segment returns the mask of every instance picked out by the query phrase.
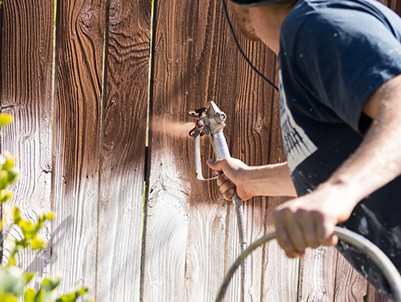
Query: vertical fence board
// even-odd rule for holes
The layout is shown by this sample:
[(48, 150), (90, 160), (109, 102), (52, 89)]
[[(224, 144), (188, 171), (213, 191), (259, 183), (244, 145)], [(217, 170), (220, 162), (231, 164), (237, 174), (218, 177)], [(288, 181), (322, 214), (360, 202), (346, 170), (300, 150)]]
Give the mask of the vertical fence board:
[[(10, 125), (3, 129), (1, 138), (2, 152), (6, 150), (16, 157), (17, 165), (20, 169), (20, 181), (11, 188), (15, 196), (10, 203), (14, 205), (18, 205), (27, 219), (36, 220), (38, 212), (50, 211), (51, 169), (51, 120), (52, 102), (51, 98), (52, 82), (53, 7), (53, 2), (48, 0), (41, 0), (33, 2), (21, 0), (17, 1), (4, 1), (3, 19), (1, 31), (1, 111), (9, 113), (14, 116), (14, 122)], [(21, 267), (29, 271), (37, 272), (39, 277), (45, 275), (49, 270), (49, 256), (48, 249), (38, 253), (23, 253), (19, 260)], [(45, 226), (43, 234), (45, 238), (50, 239), (49, 227)], [(21, 234), (14, 233), (11, 235), (21, 238)]]
[[(282, 301), (296, 301), (297, 297), (299, 268), (299, 259), (288, 259), (275, 240), (264, 247), (264, 252), (262, 258), (263, 263), (262, 280), (262, 289), (261, 300)], [(282, 144), (279, 111), (279, 97), (277, 93), (270, 96), (270, 101), (264, 106), (267, 111), (265, 125), (268, 134), (266, 144), (264, 148), (268, 153), (268, 163), (277, 163), (285, 161), (285, 158)], [(265, 223), (266, 232), (274, 231), (272, 216), (275, 207), (288, 200), (286, 197), (270, 197), (268, 199)], [(277, 72), (273, 68), (274, 64), (270, 63), (271, 68), (264, 73), (277, 83)]]
[[(195, 109), (206, 105), (208, 101), (214, 101), (227, 115), (227, 126), (224, 130), (230, 151), (234, 151), (230, 139), (235, 119), (234, 113), (234, 102), (236, 91), (235, 82), (237, 69), (237, 52), (229, 34), (221, 2), (210, 2), (197, 8), (197, 1), (189, 1), (191, 15), (185, 21), (191, 34), (188, 39), (191, 43), (187, 55), (192, 61), (188, 60), (187, 67), (189, 71), (188, 79), (194, 81), (189, 86), (188, 109)], [(214, 300), (224, 276), (232, 262), (231, 260), (239, 254), (239, 243), (236, 225), (232, 228), (235, 215), (233, 204), (224, 200), (220, 195), (215, 180), (204, 183), (196, 180), (191, 183), (193, 190), (203, 190), (203, 195), (192, 191), (190, 207), (190, 237), (187, 245), (192, 247), (191, 254), (188, 253), (188, 259), (194, 259), (196, 254), (198, 265), (198, 271), (191, 270), (197, 274), (198, 281), (194, 275), (187, 283), (188, 296), (187, 301), (195, 300), (199, 297), (206, 302)], [(238, 271), (227, 290), (226, 301), (237, 301), (240, 297), (240, 276)], [(214, 158), (208, 138), (204, 137), (201, 153), (203, 163), (208, 158)], [(204, 177), (211, 177), (210, 170), (204, 164)], [(196, 18), (196, 24), (190, 22), (192, 18)], [(194, 166), (192, 165), (192, 175), (194, 175)], [(191, 148), (191, 157), (195, 149)], [(187, 270), (187, 276), (191, 273)]]
[(107, 81), (104, 114), (103, 160), (101, 169), (99, 221), (97, 292), (97, 301), (139, 301), (141, 252), (142, 246), (143, 203), (142, 199), (145, 171), (146, 152), (145, 147), (147, 120), (147, 110), (150, 40), (150, 17), (151, 1), (130, 1), (112, 0), (110, 3), (106, 77)]
[(369, 283), (368, 288), (368, 294), (364, 301), (369, 302), (391, 302), (395, 300), (391, 299), (385, 294), (375, 290), (375, 288), (371, 285)]
[[(299, 274), (299, 259), (288, 259), (275, 240), (265, 245), (262, 259), (263, 261), (263, 269), (261, 278), (262, 286), (261, 301), (297, 301), (298, 276)], [(275, 207), (287, 200), (284, 198), (269, 198), (265, 225), (266, 223), (266, 232), (274, 231), (272, 220), (272, 213)]]
[(336, 268), (337, 270), (336, 274), (335, 293), (334, 301), (363, 301), (367, 293), (367, 288), (368, 288), (366, 280), (356, 271), (353, 269), (347, 261), (342, 255), (338, 253), (337, 260)]
[(96, 290), (96, 255), (98, 235), (98, 196), (100, 147), (102, 78), (105, 13), (105, 1), (70, 0), (72, 1), (58, 1), (56, 39), (56, 54), (57, 58), (56, 73), (54, 140), (53, 154), (55, 159), (53, 184), (54, 188), (53, 208), (57, 215), (54, 222), (52, 251), (53, 261), (52, 272), (57, 273), (61, 272), (65, 277), (59, 289), (64, 291), (76, 285), (86, 284), (92, 292)]
[[(154, 66), (151, 77), (152, 81), (151, 104), (152, 123), (149, 144), (151, 154), (150, 158), (146, 226), (146, 242), (142, 297), (143, 301), (185, 301), (185, 265), (186, 245), (188, 229), (188, 202), (189, 189), (187, 168), (188, 164), (186, 142), (187, 138), (180, 134), (179, 124), (186, 118), (185, 109), (185, 103), (182, 98), (183, 94), (178, 90), (182, 80), (181, 76), (180, 53), (182, 46), (180, 36), (183, 25), (175, 23), (184, 15), (185, 2), (173, 1), (155, 1), (153, 36), (154, 50), (153, 54)], [(185, 128), (181, 131), (186, 132)]]
[[(308, 249), (305, 256), (301, 261), (300, 288), (299, 301), (334, 301), (334, 292), (336, 276), (336, 264), (337, 252), (332, 248), (324, 247), (320, 247), (317, 249)], [(341, 272), (343, 275), (345, 272)]]

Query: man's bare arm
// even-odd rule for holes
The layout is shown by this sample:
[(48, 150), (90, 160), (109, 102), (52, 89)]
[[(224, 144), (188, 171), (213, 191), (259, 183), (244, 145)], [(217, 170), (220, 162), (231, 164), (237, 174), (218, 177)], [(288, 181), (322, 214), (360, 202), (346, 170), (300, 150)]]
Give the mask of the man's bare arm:
[(363, 142), (353, 155), (331, 176), (329, 180), (322, 184), (312, 193), (279, 206), (276, 210), (274, 216), (279, 243), (290, 257), (295, 257), (303, 254), (306, 247), (316, 247), (322, 244), (333, 245), (337, 239), (332, 237), (334, 226), (338, 223), (347, 220), (357, 203), (370, 194), (386, 184), (401, 174), (401, 76), (397, 76), (387, 82), (370, 97), (364, 108), (364, 112), (373, 118), (373, 122)]
[(232, 158), (228, 158), (215, 163), (210, 161), (208, 164), (212, 170), (224, 172), (217, 180), (220, 190), (224, 198), (231, 199), (233, 193), (233, 189), (236, 185), (238, 195), (243, 201), (255, 196), (297, 196), (292, 180), (290, 176), (288, 167), (286, 163), (250, 167), (239, 160)]

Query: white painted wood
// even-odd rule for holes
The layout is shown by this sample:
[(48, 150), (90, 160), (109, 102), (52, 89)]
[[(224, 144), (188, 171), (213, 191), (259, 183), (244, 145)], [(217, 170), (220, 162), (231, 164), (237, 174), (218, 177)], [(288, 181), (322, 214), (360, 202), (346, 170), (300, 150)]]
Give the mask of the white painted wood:
[(188, 201), (190, 193), (187, 181), (182, 177), (180, 177), (180, 172), (176, 167), (177, 158), (170, 149), (166, 146), (162, 149), (153, 149), (151, 171), (149, 185), (149, 200), (147, 205), (146, 230), (146, 243), (144, 271), (144, 286), (143, 301), (185, 301), (185, 284), (186, 254), (188, 231)]
[(141, 177), (143, 185), (143, 174), (139, 175), (130, 169), (124, 173), (107, 173), (103, 170), (102, 176), (104, 180), (102, 187), (102, 195), (99, 204), (99, 223), (97, 245), (97, 278), (96, 282), (97, 288), (97, 301), (139, 301), (140, 281), (140, 273), (142, 246), (143, 216), (143, 205), (142, 194), (143, 189), (140, 184)]
[(336, 270), (335, 268), (337, 253), (334, 248), (324, 247), (320, 247), (317, 249), (308, 249), (305, 256), (302, 260), (302, 268), (300, 278), (300, 301), (334, 301), (334, 287), (336, 274)]
[[(186, 281), (185, 286), (186, 294), (185, 301), (213, 301), (216, 297), (217, 292), (224, 275), (226, 253), (225, 249), (226, 233), (226, 202), (220, 199), (213, 202), (207, 200), (208, 196), (202, 196), (191, 194), (191, 206), (189, 210), (189, 217), (188, 235), (186, 257), (186, 269), (185, 273)], [(193, 183), (198, 186), (202, 187), (201, 183), (198, 181)]]
[[(10, 114), (14, 117), (14, 122), (2, 129), (1, 138), (1, 152), (9, 151), (14, 158), (20, 171), (20, 180), (8, 189), (15, 195), (7, 205), (11, 206), (18, 206), (25, 219), (36, 221), (39, 213), (50, 211), (50, 206), (52, 161), (51, 142), (51, 133), (52, 103), (51, 99), (52, 71), (52, 42), (53, 2), (39, 0), (34, 3), (23, 1), (11, 1), (3, 2), (1, 6), (3, 17), (1, 31), (2, 42), (1, 49), (1, 111)], [(50, 258), (49, 249), (38, 252), (33, 252), (29, 250), (20, 254), (17, 262), (23, 270), (35, 272), (37, 276), (34, 281), (40, 277), (48, 275)], [(43, 227), (42, 236), (46, 241), (50, 239), (50, 224)], [(21, 239), (20, 232), (14, 230), (9, 235), (15, 238)], [(5, 246), (6, 257), (8, 247), (6, 239)]]
[[(299, 259), (288, 259), (285, 254), (275, 239), (264, 246), (264, 259), (262, 275), (263, 290), (261, 300), (264, 301), (284, 301), (293, 302), (297, 301), (299, 266)], [(275, 230), (272, 222), (272, 213), (275, 207), (287, 200), (284, 198), (269, 198), (265, 225), (266, 223), (266, 232), (271, 232)]]

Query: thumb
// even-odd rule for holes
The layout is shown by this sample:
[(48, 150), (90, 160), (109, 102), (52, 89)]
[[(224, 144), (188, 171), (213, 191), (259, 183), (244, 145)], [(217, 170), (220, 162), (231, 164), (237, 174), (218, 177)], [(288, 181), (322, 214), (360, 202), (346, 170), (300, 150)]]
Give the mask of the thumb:
[(332, 235), (325, 241), (324, 241), (322, 245), (328, 247), (337, 245), (338, 241), (338, 237), (337, 236), (333, 234), (334, 235)]
[(207, 160), (207, 164), (212, 170), (219, 171), (223, 171), (221, 161), (215, 161), (211, 159), (209, 159)]

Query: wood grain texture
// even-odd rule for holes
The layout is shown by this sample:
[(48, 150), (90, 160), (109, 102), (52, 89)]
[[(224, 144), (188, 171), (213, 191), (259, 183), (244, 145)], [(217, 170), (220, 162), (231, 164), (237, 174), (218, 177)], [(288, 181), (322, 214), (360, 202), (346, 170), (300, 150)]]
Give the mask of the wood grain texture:
[(368, 291), (366, 299), (363, 301), (370, 302), (391, 302), (394, 300), (392, 299), (391, 299), (386, 295), (375, 290), (375, 288), (371, 285), (369, 283), (368, 287)]
[[(232, 124), (230, 144), (233, 144), (233, 156), (238, 158), (251, 165), (258, 165), (281, 162), (283, 161), (283, 151), (281, 142), (280, 125), (278, 114), (278, 99), (273, 89), (254, 73), (240, 56), (238, 59), (238, 76), (236, 84), (237, 94), (234, 100), (235, 106), (232, 114), (235, 119)], [(296, 299), (297, 274), (298, 270), (297, 262), (287, 261), (277, 245), (273, 243), (262, 248), (253, 253), (249, 261), (247, 276), (247, 299), (260, 300), (290, 301)], [(271, 213), (275, 206), (286, 199), (275, 199), (255, 198), (244, 204), (247, 217), (248, 241), (252, 242), (258, 238), (264, 233), (271, 230)], [(276, 58), (268, 49), (257, 43), (251, 43), (239, 35), (241, 44), (253, 63), (269, 78), (274, 82), (276, 78)], [(232, 217), (230, 230), (236, 230), (236, 224), (235, 217)], [(229, 241), (237, 241), (236, 237), (232, 235)], [(239, 286), (235, 290), (238, 297)], [(234, 260), (228, 258), (229, 263)]]
[(150, 1), (128, 1), (110, 0), (107, 52), (106, 93), (104, 108), (103, 151), (100, 186), (98, 254), (97, 259), (97, 286), (96, 301), (140, 301), (140, 275), (142, 244), (143, 218), (143, 187), (145, 179), (147, 112), (150, 50), (150, 13), (151, 5)]
[(359, 273), (352, 268), (347, 260), (338, 252), (336, 267), (336, 272), (335, 295), (335, 301), (364, 301), (365, 296), (367, 295), (367, 291), (368, 287), (367, 282)]
[[(26, 218), (35, 221), (39, 212), (50, 211), (51, 174), (52, 170), (51, 155), (52, 71), (53, 13), (53, 1), (41, 0), (35, 2), (19, 0), (17, 1), (4, 1), (1, 34), (1, 92), (0, 101), (1, 111), (13, 115), (14, 122), (2, 130), (1, 141), (2, 152), (9, 151), (16, 159), (20, 172), (20, 181), (10, 189), (15, 193), (10, 205), (18, 205)], [(30, 252), (21, 254), (19, 260), (21, 267), (26, 270), (36, 272), (38, 277), (48, 275), (50, 258), (49, 248), (39, 253)], [(45, 226), (42, 234), (48, 241), (50, 238), (50, 226)], [(12, 235), (21, 239), (21, 234), (12, 231)]]
[[(166, 129), (161, 132), (152, 131), (151, 148), (152, 152), (150, 178), (150, 191), (148, 207), (144, 289), (143, 301), (208, 301), (213, 300), (224, 274), (226, 231), (226, 211), (227, 203), (217, 197), (215, 183), (202, 183), (196, 180), (193, 159), (193, 141), (187, 135), (189, 128), (183, 130), (184, 137), (172, 136), (170, 131), (172, 122), (184, 123), (189, 121), (187, 112), (203, 106), (209, 100), (214, 99), (217, 84), (215, 78), (219, 74), (225, 72), (215, 57), (224, 40), (216, 38), (223, 34), (216, 29), (219, 24), (215, 18), (221, 22), (221, 15), (217, 15), (216, 6), (212, 1), (200, 5), (195, 1), (159, 1), (156, 6), (156, 21), (153, 84), (153, 131), (156, 124), (161, 124)], [(203, 150), (204, 159), (210, 155), (210, 147), (205, 139)], [(209, 185), (212, 189), (209, 196)]]
[(299, 301), (334, 301), (334, 292), (336, 276), (336, 264), (337, 252), (332, 248), (324, 247), (320, 247), (317, 249), (308, 249), (305, 256), (301, 261), (301, 265), (299, 285)]
[[(275, 240), (265, 245), (263, 249), (263, 269), (261, 277), (262, 291), (260, 301), (297, 301), (298, 295), (299, 259), (288, 259)], [(266, 232), (274, 231), (274, 227), (272, 221), (272, 214), (275, 207), (287, 200), (286, 198), (279, 198), (269, 198), (267, 207), (265, 224)]]
[[(189, 129), (187, 112), (202, 106), (213, 99), (228, 116), (225, 132), (232, 155), (251, 165), (259, 165), (284, 161), (279, 122), (277, 94), (252, 71), (239, 54), (231, 37), (219, 1), (155, 1), (155, 23), (151, 34), (151, 1), (93, 0), (72, 0), (58, 1), (55, 77), (55, 90), (52, 89), (53, 0), (18, 0), (4, 2), (1, 36), (1, 84), (0, 101), (1, 111), (13, 114), (16, 122), (4, 129), (0, 148), (17, 156), (22, 175), (20, 182), (12, 188), (16, 195), (11, 204), (18, 204), (30, 219), (34, 219), (39, 211), (55, 210), (56, 220), (43, 233), (53, 244), (40, 254), (23, 254), (20, 259), (24, 268), (38, 272), (40, 276), (60, 274), (65, 278), (58, 292), (64, 292), (74, 286), (84, 284), (91, 289), (90, 296), (99, 301), (213, 301), (226, 272), (238, 254), (237, 224), (233, 204), (222, 199), (214, 182), (199, 182), (195, 177), (193, 141), (186, 135)], [(248, 260), (246, 297), (251, 301), (389, 301), (365, 282), (334, 249), (321, 249), (309, 252), (304, 260), (288, 260), (276, 242), (272, 242), (254, 252)], [(255, 198), (245, 203), (248, 243), (272, 230), (271, 215), (275, 207), (288, 199), (284, 198)], [(267, 76), (277, 82), (277, 58), (261, 44), (247, 41), (238, 33), (241, 44), (253, 63)], [(227, 301), (239, 301), (240, 281), (236, 276), (227, 293)], [(148, 96), (151, 121), (149, 147), (145, 150)], [(202, 143), (203, 160), (213, 155), (206, 138)], [(380, 1), (400, 13), (400, 1)], [(143, 205), (144, 180), (148, 189), (148, 201)], [(150, 58), (152, 36), (154, 49)]]
[(58, 1), (56, 29), (56, 54), (57, 58), (56, 71), (54, 140), (53, 148), (54, 168), (53, 186), (54, 190), (53, 201), (53, 209), (57, 215), (53, 225), (53, 235), (52, 256), (54, 262), (52, 268), (52, 273), (62, 273), (65, 277), (58, 291), (65, 291), (74, 286), (85, 284), (91, 289), (90, 298), (96, 293), (97, 242), (102, 234), (98, 234), (98, 218), (99, 166), (101, 139), (103, 49), (104, 45), (106, 10), (104, 1), (68, 0), (70, 1)]
[[(145, 301), (186, 301), (188, 288), (187, 283), (196, 271), (196, 262), (186, 264), (188, 233), (190, 229), (188, 222), (189, 216), (189, 198), (194, 192), (189, 180), (193, 174), (193, 168), (189, 140), (187, 134), (190, 129), (185, 127), (188, 117), (187, 113), (189, 109), (186, 103), (189, 89), (184, 86), (191, 84), (184, 64), (186, 57), (182, 52), (191, 47), (191, 43), (187, 41), (183, 31), (185, 27), (181, 26), (182, 19), (185, 15), (187, 3), (176, 1), (156, 1), (155, 6), (155, 21), (153, 31), (153, 37), (154, 49), (153, 54), (154, 66), (152, 70), (151, 103), (150, 111), (152, 115), (152, 119), (149, 146), (151, 153), (149, 166), (148, 193), (146, 224), (146, 245), (144, 257), (143, 288), (141, 299)], [(208, 226), (204, 224), (204, 228), (195, 231), (208, 235)], [(203, 192), (198, 190), (199, 195), (195, 201), (202, 200)], [(186, 271), (191, 270), (191, 265), (195, 268), (195, 272), (188, 275)], [(195, 254), (194, 261), (199, 260)], [(194, 106), (196, 100), (192, 100)]]

